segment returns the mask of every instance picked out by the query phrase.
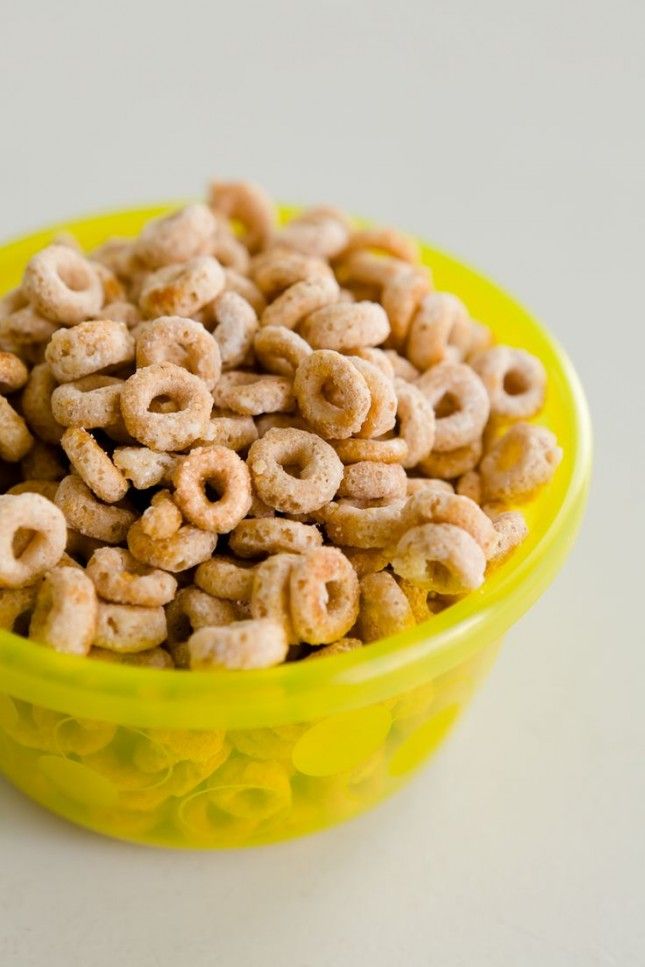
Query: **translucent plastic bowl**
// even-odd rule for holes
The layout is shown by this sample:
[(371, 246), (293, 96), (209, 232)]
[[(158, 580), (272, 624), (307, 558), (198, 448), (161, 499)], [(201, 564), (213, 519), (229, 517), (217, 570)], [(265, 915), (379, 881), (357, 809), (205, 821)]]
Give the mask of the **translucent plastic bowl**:
[[(310, 832), (362, 812), (398, 788), (441, 743), (492, 662), (505, 632), (536, 600), (556, 574), (572, 544), (582, 516), (590, 473), (591, 447), (589, 418), (583, 393), (569, 360), (548, 333), (518, 304), (493, 283), (442, 252), (424, 246), (423, 258), (432, 269), (436, 286), (459, 293), (475, 318), (491, 325), (500, 341), (525, 347), (543, 360), (549, 375), (548, 403), (538, 419), (556, 432), (565, 455), (552, 483), (525, 510), (531, 533), (520, 549), (485, 581), (484, 587), (420, 626), (350, 654), (257, 672), (217, 673), (145, 670), (63, 656), (4, 631), (0, 632), (0, 768), (15, 786), (51, 811), (98, 832), (143, 843), (179, 847), (228, 847), (266, 843)], [(90, 249), (112, 235), (130, 235), (170, 205), (86, 218), (23, 238), (0, 249), (0, 293), (19, 283), (26, 259), (65, 227)]]

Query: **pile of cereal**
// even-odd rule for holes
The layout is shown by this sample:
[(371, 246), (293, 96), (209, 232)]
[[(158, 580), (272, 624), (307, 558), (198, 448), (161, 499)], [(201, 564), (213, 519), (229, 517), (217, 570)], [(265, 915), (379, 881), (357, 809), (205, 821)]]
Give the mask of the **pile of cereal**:
[(453, 293), (436, 291), (413, 242), (393, 229), (360, 228), (331, 206), (308, 209), (279, 229), (273, 202), (256, 186), (241, 182), (213, 182), (208, 199), (148, 223), (137, 239), (113, 239), (85, 257), (72, 236), (62, 236), (28, 261), (21, 285), (0, 300), (0, 624), (59, 651), (151, 667), (246, 669), (348, 651), (421, 622), (483, 583), (487, 568), (503, 558), (526, 537), (525, 521), (511, 506), (528, 498), (552, 477), (562, 454), (551, 431), (528, 422), (544, 405), (546, 377), (541, 362), (522, 349), (499, 345)]

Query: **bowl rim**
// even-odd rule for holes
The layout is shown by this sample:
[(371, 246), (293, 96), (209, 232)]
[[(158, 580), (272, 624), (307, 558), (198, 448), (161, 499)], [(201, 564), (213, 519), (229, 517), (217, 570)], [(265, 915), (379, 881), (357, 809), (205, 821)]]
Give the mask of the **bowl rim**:
[[(537, 599), (562, 563), (574, 539), (584, 511), (591, 471), (592, 437), (589, 411), (582, 385), (565, 351), (545, 327), (502, 287), (458, 257), (420, 241), (424, 262), (443, 261), (502, 299), (519, 312), (549, 350), (549, 378), (556, 371), (568, 397), (567, 416), (575, 449), (568, 461), (569, 475), (564, 498), (548, 525), (529, 552), (515, 564), (513, 557), (493, 571), (479, 591), (467, 596), (428, 621), (357, 650), (318, 661), (296, 662), (262, 670), (236, 672), (218, 671), (185, 672), (132, 667), (62, 655), (5, 630), (0, 632), (0, 690), (20, 698), (40, 693), (53, 708), (71, 705), (90, 710), (101, 697), (108, 699), (101, 711), (105, 718), (120, 719), (128, 706), (135, 719), (143, 696), (156, 704), (192, 710), (194, 720), (209, 721), (231, 715), (251, 709), (253, 722), (296, 721), (305, 712), (328, 714), (392, 694), (423, 680), (429, 671), (441, 672), (498, 637)], [(183, 202), (130, 207), (80, 217), (20, 236), (0, 245), (0, 257), (12, 248), (39, 244), (58, 231), (73, 230), (126, 217), (147, 219), (174, 209)], [(292, 214), (299, 206), (281, 205), (281, 217)]]

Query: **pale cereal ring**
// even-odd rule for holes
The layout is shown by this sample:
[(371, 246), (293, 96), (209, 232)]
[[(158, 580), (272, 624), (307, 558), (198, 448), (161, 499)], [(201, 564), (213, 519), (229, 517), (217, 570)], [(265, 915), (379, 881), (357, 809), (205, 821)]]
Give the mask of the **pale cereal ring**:
[(134, 244), (134, 254), (144, 265), (153, 270), (175, 263), (181, 263), (198, 256), (210, 254), (213, 238), (217, 225), (214, 215), (205, 204), (191, 204), (168, 215), (152, 219), (147, 222)]
[(254, 350), (257, 359), (264, 369), (271, 373), (289, 377), (293, 377), (299, 365), (312, 351), (310, 345), (299, 335), (281, 325), (268, 325), (258, 331), (254, 339)]
[(348, 653), (363, 647), (363, 642), (357, 638), (344, 637), (335, 642), (325, 646), (316, 648), (302, 660), (307, 660), (328, 657)]
[[(18, 588), (33, 583), (44, 573), (58, 563), (64, 551), (67, 538), (65, 518), (58, 507), (41, 495), (34, 493), (25, 493), (17, 495), (0, 495), (0, 588)], [(21, 536), (21, 531), (29, 540), (18, 555), (14, 549), (14, 539)]]
[(244, 231), (242, 239), (248, 250), (252, 253), (263, 247), (271, 237), (276, 220), (275, 206), (270, 198), (260, 186), (248, 181), (228, 182), (215, 180), (209, 185), (208, 203), (212, 209), (230, 219), (241, 223)]
[(430, 454), (433, 448), (435, 437), (435, 416), (433, 407), (424, 395), (416, 386), (399, 378), (395, 380), (395, 387), (397, 398), (397, 418), (399, 426), (399, 435), (407, 444), (407, 454), (401, 464), (406, 468), (415, 467), (419, 462)]
[(254, 619), (270, 619), (282, 627), (289, 645), (296, 644), (301, 640), (294, 629), (291, 617), (291, 601), (290, 580), (294, 565), (302, 558), (299, 554), (277, 553), (271, 556), (255, 567), (254, 571), (251, 600), (251, 614)]
[(215, 409), (201, 437), (194, 443), (199, 446), (220, 445), (238, 451), (245, 449), (258, 438), (258, 432), (252, 417)]
[(36, 441), (32, 447), (22, 459), (20, 465), (24, 479), (31, 479), (51, 481), (59, 481), (69, 472), (63, 456), (58, 448)]
[(410, 498), (403, 509), (401, 518), (404, 528), (408, 529), (426, 523), (449, 524), (462, 528), (476, 541), (486, 556), (491, 552), (495, 542), (494, 528), (490, 520), (477, 504), (468, 497), (455, 494), (444, 493), (430, 488)]
[(293, 389), (301, 412), (306, 421), (324, 438), (344, 439), (359, 431), (367, 418), (372, 401), (368, 384), (356, 365), (349, 359), (332, 350), (317, 350), (301, 362), (296, 372)]
[(391, 365), (394, 373), (395, 378), (399, 378), (409, 382), (414, 382), (420, 375), (419, 370), (414, 366), (404, 357), (392, 349), (385, 349), (384, 353)]
[(454, 487), (446, 480), (421, 477), (407, 477), (407, 496), (413, 496), (423, 491), (430, 489), (445, 493), (454, 493)]
[(258, 317), (261, 316), (266, 306), (266, 300), (260, 289), (253, 280), (233, 269), (225, 268), (225, 291), (235, 292), (251, 305)]
[(67, 539), (66, 552), (58, 563), (62, 566), (64, 562), (69, 566), (69, 561), (73, 560), (85, 567), (91, 556), (99, 547), (104, 546), (100, 540), (82, 534), (77, 530), (67, 527)]
[(201, 323), (175, 316), (159, 317), (145, 326), (136, 337), (136, 367), (145, 367), (154, 363), (169, 362), (184, 368), (204, 382), (208, 389), (212, 390), (220, 376), (222, 365), (219, 346), (217, 342)]
[[(242, 459), (231, 449), (220, 446), (196, 447), (186, 456), (179, 459), (173, 473), (175, 489), (174, 499), (188, 521), (204, 530), (215, 533), (228, 533), (246, 516), (251, 504), (251, 480), (248, 468)], [(219, 499), (211, 500), (205, 492), (207, 483), (218, 493)]]
[(261, 326), (282, 326), (288, 329), (294, 329), (310, 314), (338, 301), (339, 293), (339, 285), (331, 274), (313, 278), (303, 279), (294, 283), (278, 296), (274, 300), (264, 311), (261, 318)]
[(96, 631), (93, 644), (98, 647), (122, 654), (132, 654), (146, 651), (155, 647), (165, 640), (167, 632), (165, 611), (163, 607), (140, 607), (124, 604), (118, 604), (99, 601)]
[(300, 282), (318, 280), (325, 278), (333, 278), (333, 272), (325, 261), (305, 256), (295, 252), (287, 252), (274, 249), (264, 252), (253, 259), (250, 268), (251, 277), (266, 298), (271, 302), (291, 287)]
[(490, 406), (487, 392), (482, 382), (470, 367), (464, 364), (450, 363), (439, 363), (421, 376), (416, 385), (431, 403), (435, 412), (435, 433), (434, 450), (441, 453), (453, 451), (472, 443), (481, 436), (489, 416)]
[(562, 451), (554, 434), (545, 427), (522, 423), (518, 423), (511, 427), (493, 446), (481, 462), (480, 470), (483, 489), (487, 500), (525, 500), (539, 487), (547, 483), (552, 477), (562, 457)]
[(281, 512), (305, 514), (318, 509), (331, 500), (338, 489), (343, 475), (343, 465), (331, 446), (314, 434), (294, 428), (283, 429), (275, 428), (270, 430), (249, 448), (248, 463), (256, 492), (267, 505)]
[(341, 254), (342, 259), (352, 253), (365, 250), (381, 253), (409, 263), (416, 264), (420, 261), (419, 249), (417, 243), (393, 228), (370, 228), (354, 230), (351, 235), (345, 248)]
[(202, 627), (215, 627), (233, 623), (236, 619), (235, 609), (229, 601), (219, 599), (193, 586), (182, 588), (166, 608), (168, 642), (174, 657), (178, 646), (183, 645), (194, 631)]
[(113, 463), (109, 456), (90, 433), (81, 428), (67, 428), (61, 440), (61, 445), (74, 469), (91, 490), (102, 500), (108, 503), (114, 503), (122, 499), (129, 489), (129, 483), (123, 474)]
[(55, 378), (62, 383), (70, 382), (120, 364), (134, 361), (134, 339), (124, 323), (107, 320), (93, 320), (80, 323), (70, 330), (60, 329), (53, 334), (45, 351), (45, 358)]
[(450, 524), (438, 523), (429, 523), (412, 528), (405, 533), (398, 543), (392, 561), (393, 568), (397, 574), (415, 584), (441, 594), (459, 595), (480, 587), (483, 582), (486, 563), (485, 556), (479, 544), (463, 529)]
[(93, 263), (98, 262), (109, 268), (122, 280), (128, 281), (140, 264), (134, 253), (134, 241), (129, 238), (115, 237), (110, 238), (104, 243), (91, 251), (90, 256)]
[(63, 432), (63, 428), (53, 412), (53, 395), (58, 385), (46, 362), (33, 367), (21, 397), (23, 415), (34, 434), (46, 443), (55, 444), (59, 443)]
[[(90, 264), (98, 276), (101, 283), (103, 298), (103, 306), (109, 303), (114, 303), (125, 299), (126, 295), (125, 289), (121, 282), (115, 273), (108, 267), (99, 262), (90, 262)], [(110, 318), (108, 315), (103, 318)], [(96, 313), (92, 315), (96, 318)]]
[(8, 291), (0, 296), (0, 320), (29, 305), (29, 299), (20, 286)]
[(488, 557), (489, 564), (500, 563), (518, 546), (522, 543), (528, 534), (528, 528), (522, 514), (516, 511), (510, 511), (498, 513), (492, 513), (487, 511), (492, 520), (495, 533), (495, 541)]
[(480, 474), (474, 470), (470, 470), (460, 476), (456, 484), (456, 493), (462, 496), (468, 497), (478, 504), (480, 504), (482, 499), (482, 486)]
[(367, 299), (371, 301), (380, 301), (383, 291), (388, 282), (403, 269), (407, 267), (407, 263), (396, 258), (379, 256), (367, 251), (356, 251), (336, 262), (334, 267), (337, 279), (341, 285), (346, 287), (345, 291), (349, 291), (355, 299)]
[(59, 480), (27, 479), (7, 489), (6, 494), (11, 494), (34, 493), (39, 494), (54, 503), (56, 493), (58, 489)]
[(253, 566), (236, 562), (229, 558), (219, 556), (211, 559), (199, 565), (195, 574), (195, 584), (204, 591), (215, 597), (235, 601), (250, 601), (254, 577), (254, 570)]
[(313, 644), (327, 644), (343, 636), (355, 624), (359, 608), (359, 585), (356, 573), (350, 563), (338, 548), (319, 547), (300, 555), (292, 567), (290, 578), (290, 610), (295, 633), (298, 639)]
[(395, 377), (394, 367), (385, 351), (380, 348), (365, 346), (355, 349), (351, 354), (362, 359), (373, 365), (382, 372), (385, 377), (391, 381), (394, 381)]
[(109, 544), (119, 544), (125, 540), (128, 530), (136, 517), (135, 513), (129, 509), (106, 504), (97, 499), (81, 478), (73, 474), (66, 477), (60, 482), (56, 497), (56, 505), (63, 513), (69, 527), (88, 537), (97, 539)]
[(389, 552), (382, 548), (374, 548), (364, 549), (346, 546), (342, 546), (341, 549), (352, 565), (360, 580), (360, 578), (367, 574), (376, 573), (385, 569), (390, 564), (390, 556)]
[(329, 538), (333, 543), (365, 549), (376, 548), (385, 548), (396, 543), (401, 533), (401, 512), (405, 502), (402, 498), (383, 506), (371, 507), (359, 507), (348, 501), (333, 502), (319, 512)]
[(146, 489), (161, 483), (168, 483), (175, 465), (176, 455), (164, 452), (160, 452), (139, 446), (118, 447), (114, 450), (113, 459), (115, 465), (132, 484), (137, 489)]
[(18, 414), (4, 396), (0, 396), (0, 459), (9, 462), (16, 462), (22, 459), (34, 444), (34, 440), (23, 417)]
[(163, 540), (171, 537), (178, 532), (183, 522), (182, 514), (169, 491), (161, 490), (154, 494), (149, 505), (141, 515), (140, 524), (143, 533), (155, 540)]
[[(124, 384), (123, 380), (110, 376), (92, 375), (57, 386), (51, 374), (42, 373), (42, 385), (52, 385), (51, 398), (51, 411), (53, 419), (60, 428), (59, 440), (64, 427), (82, 427), (86, 429), (103, 428), (118, 426), (122, 421), (120, 404), (121, 390)], [(48, 442), (58, 442), (52, 439)]]
[(271, 428), (293, 428), (307, 430), (311, 433), (311, 429), (305, 421), (300, 417), (294, 414), (264, 414), (255, 419), (255, 423), (258, 435), (258, 438), (262, 438)]
[(232, 552), (243, 558), (250, 558), (283, 552), (301, 553), (322, 544), (322, 536), (317, 527), (299, 522), (281, 518), (258, 518), (242, 520), (229, 537), (229, 547)]
[(38, 587), (33, 585), (29, 587), (13, 589), (0, 590), (0, 628), (19, 634), (27, 634), (29, 621), (35, 604)]
[(50, 245), (31, 258), (26, 267), (22, 283), (22, 290), (37, 311), (47, 318), (64, 325), (74, 325), (98, 312), (103, 303), (103, 288), (98, 274), (91, 264), (80, 254), (67, 246)]
[(172, 656), (162, 648), (157, 647), (133, 654), (122, 654), (107, 649), (93, 646), (87, 656), (91, 659), (137, 667), (142, 667), (158, 669), (170, 669), (176, 667)]
[(292, 381), (286, 377), (233, 370), (223, 374), (213, 391), (213, 399), (216, 405), (243, 415), (253, 416), (275, 412), (289, 412), (294, 406), (294, 399)]
[(465, 305), (453, 294), (445, 292), (432, 292), (423, 299), (409, 326), (406, 350), (406, 354), (411, 363), (420, 370), (425, 370), (434, 365), (445, 360), (460, 362), (469, 351), (472, 337), (471, 325)]
[(32, 306), (28, 305), (0, 318), (0, 345), (3, 350), (12, 352), (33, 362), (33, 353), (38, 353), (40, 349), (57, 329), (57, 325), (36, 312)]
[[(135, 372), (124, 384), (121, 394), (121, 410), (127, 430), (137, 440), (152, 449), (166, 451), (181, 450), (189, 446), (202, 435), (208, 423), (212, 406), (212, 397), (203, 381), (182, 368), (171, 363), (155, 363)], [(151, 412), (151, 405), (156, 398), (167, 396), (177, 408), (176, 412)]]
[(411, 322), (418, 309), (423, 298), (429, 293), (432, 283), (429, 270), (423, 267), (411, 266), (406, 266), (387, 280), (382, 292), (382, 305), (388, 316), (391, 331), (389, 341), (392, 346), (399, 348), (404, 344), (409, 331)]
[(20, 358), (13, 353), (0, 351), (0, 395), (6, 395), (15, 392), (23, 387), (27, 381), (29, 374), (27, 368)]
[(164, 571), (152, 568), (139, 562), (125, 548), (101, 547), (94, 552), (87, 565), (86, 573), (93, 582), (100, 597), (104, 600), (117, 603), (148, 607), (155, 607), (166, 604), (173, 599), (177, 586), (176, 579)]
[(415, 625), (415, 618), (407, 598), (392, 575), (384, 571), (363, 576), (360, 581), (360, 607), (358, 619), (358, 627), (361, 639), (367, 643), (388, 637)]
[(407, 479), (404, 468), (397, 464), (389, 464), (370, 461), (363, 461), (345, 467), (342, 480), (337, 491), (338, 496), (358, 500), (391, 500), (406, 497), (406, 489)]
[(275, 517), (275, 510), (267, 505), (256, 496), (254, 495), (252, 500), (252, 504), (247, 516), (253, 518), (262, 518)]
[(468, 350), (469, 357), (474, 354), (478, 353), (491, 347), (494, 341), (494, 337), (491, 329), (480, 322), (470, 319), (470, 344)]
[(137, 306), (131, 302), (124, 300), (116, 300), (106, 304), (99, 312), (95, 314), (95, 319), (105, 319), (126, 324), (129, 329), (132, 329), (141, 322), (141, 314)]
[(349, 356), (348, 358), (355, 366), (364, 378), (370, 393), (370, 407), (360, 429), (356, 435), (360, 438), (369, 438), (380, 437), (395, 427), (397, 406), (397, 398), (393, 382), (380, 368), (358, 356)]
[(360, 301), (352, 303), (342, 302), (325, 306), (309, 314), (300, 327), (300, 333), (314, 349), (330, 349), (338, 351), (345, 351), (366, 346), (377, 346), (386, 339), (391, 329), (384, 309), (377, 302)]
[(174, 572), (180, 572), (197, 565), (210, 558), (217, 544), (217, 535), (187, 525), (180, 527), (178, 531), (168, 538), (156, 539), (146, 534), (140, 520), (133, 523), (127, 534), (127, 542), (130, 552), (140, 561), (152, 567)]
[(390, 464), (401, 463), (407, 459), (408, 449), (407, 441), (399, 437), (379, 440), (369, 439), (350, 439), (333, 441), (333, 446), (343, 463), (350, 464), (365, 461), (371, 461)]
[(51, 569), (41, 582), (29, 628), (29, 637), (62, 653), (87, 656), (96, 632), (98, 613), (97, 597), (93, 583), (82, 569), (64, 566)]
[(480, 437), (471, 443), (447, 452), (438, 452), (434, 451), (429, 455), (419, 462), (419, 470), (431, 478), (437, 478), (447, 480), (455, 478), (475, 468), (479, 462), (483, 451), (483, 445)]
[(331, 259), (337, 256), (346, 246), (349, 238), (350, 224), (349, 220), (343, 212), (329, 206), (317, 206), (305, 210), (293, 218), (274, 237), (279, 244), (308, 255), (325, 259)]
[(155, 318), (159, 316), (173, 316), (190, 317), (209, 303), (224, 289), (225, 281), (224, 271), (217, 260), (210, 256), (199, 256), (182, 263), (165, 266), (150, 275), (144, 280), (139, 297), (139, 304), (144, 315), (148, 318)]
[(215, 219), (215, 230), (210, 243), (210, 248), (208, 253), (215, 257), (223, 267), (244, 274), (248, 273), (250, 262), (250, 257), (248, 249), (233, 233), (226, 218), (218, 213), (212, 213)]
[(500, 345), (491, 348), (477, 354), (470, 360), (470, 364), (482, 381), (489, 395), (492, 415), (507, 419), (524, 419), (534, 416), (543, 407), (546, 390), (546, 372), (542, 363), (538, 358), (523, 350)]
[(188, 642), (191, 668), (199, 670), (221, 669), (234, 670), (267, 668), (279, 664), (285, 660), (289, 649), (283, 627), (270, 619), (252, 619), (221, 627), (205, 627), (193, 633)]
[(411, 608), (416, 623), (420, 623), (429, 619), (436, 612), (432, 609), (437, 606), (430, 603), (429, 594), (428, 590), (402, 578), (398, 578), (397, 582), (401, 590), (404, 594)]
[(258, 329), (258, 323), (255, 309), (248, 301), (236, 292), (225, 290), (213, 301), (210, 311), (214, 324), (212, 336), (219, 346), (222, 368), (226, 370), (242, 365), (247, 358), (253, 346), (254, 337)]

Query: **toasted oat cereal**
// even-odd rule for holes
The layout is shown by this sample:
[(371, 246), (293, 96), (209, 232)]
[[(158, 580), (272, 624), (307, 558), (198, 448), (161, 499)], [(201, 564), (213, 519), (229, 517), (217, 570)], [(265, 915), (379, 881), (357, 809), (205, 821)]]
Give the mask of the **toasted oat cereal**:
[(39, 589), (29, 629), (29, 637), (58, 651), (70, 654), (87, 655), (96, 634), (98, 614), (97, 596), (92, 582), (83, 570), (72, 567), (59, 566), (52, 569), (45, 575)]

